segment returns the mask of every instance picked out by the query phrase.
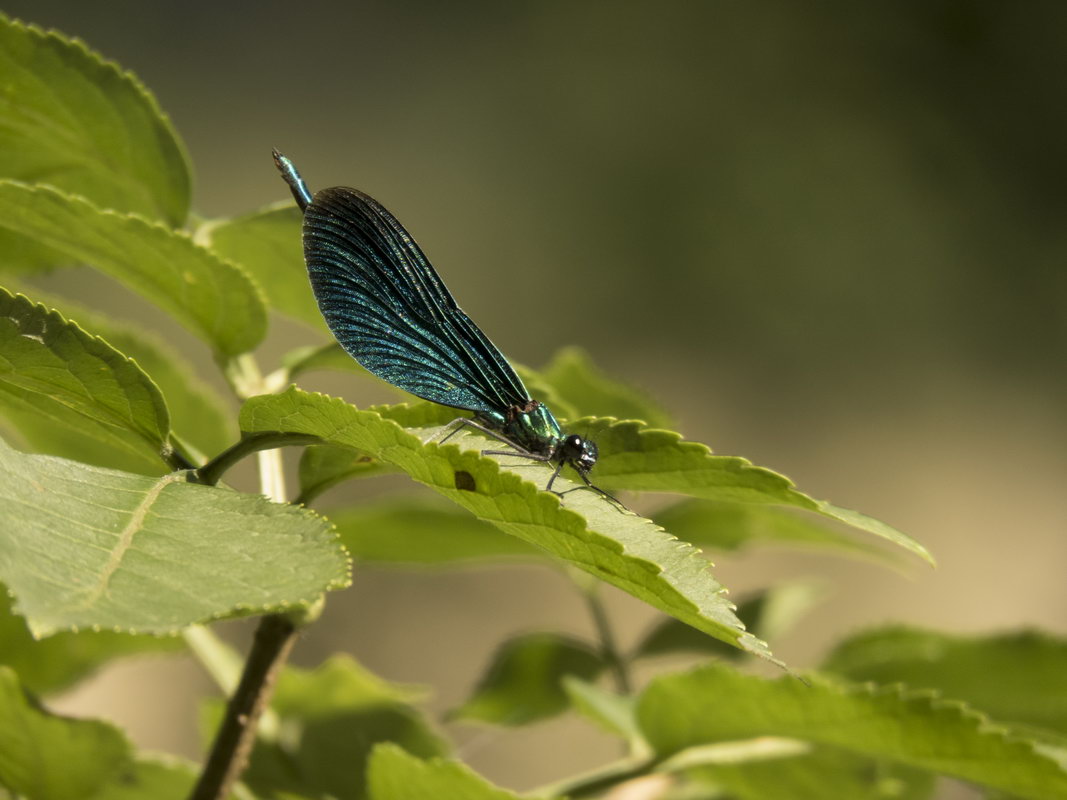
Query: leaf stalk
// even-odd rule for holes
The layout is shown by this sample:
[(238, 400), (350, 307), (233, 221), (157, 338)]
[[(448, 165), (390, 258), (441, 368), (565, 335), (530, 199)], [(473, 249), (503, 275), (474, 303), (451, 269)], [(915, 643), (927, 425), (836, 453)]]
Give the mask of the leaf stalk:
[(238, 686), (228, 703), (223, 721), (217, 733), (207, 761), (189, 800), (225, 800), (246, 766), (255, 742), (258, 722), (269, 701), (277, 676), (284, 665), (297, 637), (297, 627), (286, 614), (266, 615), (261, 619)]

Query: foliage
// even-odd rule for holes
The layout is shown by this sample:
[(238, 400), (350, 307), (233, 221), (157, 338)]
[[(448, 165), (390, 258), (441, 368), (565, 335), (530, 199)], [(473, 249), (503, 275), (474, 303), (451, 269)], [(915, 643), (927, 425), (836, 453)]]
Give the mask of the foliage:
[[(151, 95), (132, 77), (74, 40), (0, 17), (0, 274), (0, 516), (0, 577), (10, 595), (0, 614), (0, 788), (30, 800), (74, 797), (131, 800), (188, 796), (200, 767), (140, 753), (109, 723), (55, 717), (36, 698), (69, 686), (115, 658), (141, 653), (188, 649), (232, 692), (240, 659), (197, 623), (262, 614), (296, 628), (314, 623), (327, 593), (347, 586), (349, 565), (442, 568), (523, 560), (563, 571), (593, 614), (594, 641), (552, 631), (519, 634), (501, 643), (477, 686), (449, 719), (514, 728), (574, 710), (625, 747), (625, 760), (545, 788), (541, 795), (591, 796), (630, 780), (655, 776), (679, 796), (929, 798), (939, 774), (1021, 798), (1067, 797), (1065, 643), (1039, 632), (967, 638), (903, 628), (875, 630), (839, 644), (818, 673), (759, 678), (747, 669), (758, 660), (777, 664), (767, 644), (793, 626), (823, 593), (813, 581), (783, 582), (734, 605), (696, 545), (723, 552), (753, 544), (812, 547), (900, 565), (911, 557), (934, 563), (922, 545), (884, 523), (809, 496), (784, 476), (667, 431), (671, 417), (643, 392), (603, 374), (583, 351), (564, 349), (542, 371), (520, 369), (526, 385), (601, 449), (595, 479), (636, 506), (646, 492), (673, 496), (652, 521), (589, 491), (545, 492), (551, 468), (484, 452), (488, 440), (468, 429), (441, 444), (455, 411), (420, 402), (363, 408), (289, 384), (313, 369), (343, 369), (360, 381), (367, 375), (327, 338), (300, 263), (299, 214), (287, 204), (189, 228), (189, 173), (183, 144)], [(450, 759), (451, 744), (420, 706), (424, 692), (383, 680), (340, 653), (313, 670), (283, 669), (237, 797), (505, 800), (514, 796)], [(170, 315), (208, 348), (234, 397), (225, 400), (159, 337), (34, 286), (37, 270), (72, 264), (98, 270)], [(643, 601), (664, 614), (631, 652), (620, 651), (596, 587), (603, 581)], [(267, 373), (251, 352), (264, 338), (272, 311), (305, 323), (321, 344), (293, 350)], [(322, 513), (310, 509), (327, 491), (385, 473), (409, 477), (406, 494), (356, 505), (334, 490)], [(634, 688), (633, 662), (683, 654), (702, 662), (695, 670), (662, 672), (643, 688)], [(220, 484), (229, 467), (259, 450), (262, 497)], [(300, 445), (299, 494), (284, 503), (278, 447)], [(214, 702), (203, 712), (210, 732), (218, 727), (223, 708)], [(556, 486), (581, 489), (564, 474)]]

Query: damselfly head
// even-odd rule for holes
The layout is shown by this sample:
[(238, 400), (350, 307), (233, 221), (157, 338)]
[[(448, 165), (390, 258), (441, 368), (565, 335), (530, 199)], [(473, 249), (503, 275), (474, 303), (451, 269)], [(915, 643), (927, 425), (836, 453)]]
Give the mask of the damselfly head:
[(597, 462), (598, 456), (598, 449), (596, 444), (575, 434), (571, 434), (565, 437), (559, 448), (556, 456), (558, 460), (568, 463), (583, 475), (589, 472)]

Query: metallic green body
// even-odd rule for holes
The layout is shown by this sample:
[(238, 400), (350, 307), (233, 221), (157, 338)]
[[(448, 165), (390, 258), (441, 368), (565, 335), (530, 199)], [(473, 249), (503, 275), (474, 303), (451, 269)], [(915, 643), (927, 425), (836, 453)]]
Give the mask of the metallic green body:
[(528, 406), (529, 410), (509, 409), (507, 414), (481, 412), (475, 416), (488, 427), (497, 431), (508, 440), (529, 453), (549, 457), (555, 456), (563, 437), (561, 427), (547, 406), (532, 400)]

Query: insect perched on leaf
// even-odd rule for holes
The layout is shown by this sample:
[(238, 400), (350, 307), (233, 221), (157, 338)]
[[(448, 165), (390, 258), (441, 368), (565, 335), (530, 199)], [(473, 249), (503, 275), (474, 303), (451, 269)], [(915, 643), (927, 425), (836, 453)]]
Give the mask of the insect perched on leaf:
[(446, 439), (467, 425), (515, 448), (516, 452), (486, 450), (484, 454), (515, 455), (556, 465), (545, 488), (549, 491), (565, 465), (573, 467), (585, 486), (617, 503), (615, 498), (592, 484), (588, 475), (598, 459), (597, 444), (576, 434), (565, 434), (548, 407), (531, 397), (524, 384), (502, 354), (458, 305), (410, 234), (384, 206), (362, 192), (346, 187), (327, 188), (312, 195), (291, 161), (275, 150), (274, 161), (304, 214), (302, 243), (310, 281), (320, 310), (328, 326), (342, 347), (370, 373), (416, 396), (445, 406), (472, 411), (474, 418), (460, 418)]

